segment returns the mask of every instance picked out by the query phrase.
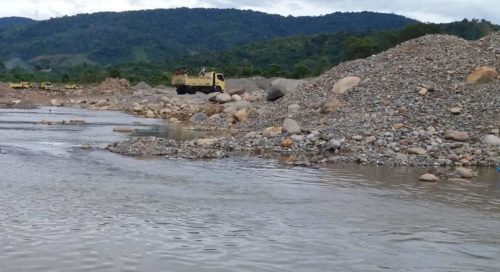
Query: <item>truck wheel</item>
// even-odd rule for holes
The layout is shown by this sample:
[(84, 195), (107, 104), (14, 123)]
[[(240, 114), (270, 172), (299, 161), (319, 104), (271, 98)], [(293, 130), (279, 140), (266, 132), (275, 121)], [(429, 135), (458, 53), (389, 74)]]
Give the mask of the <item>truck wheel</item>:
[(191, 87), (188, 89), (188, 93), (191, 94), (196, 94), (196, 93), (198, 89), (195, 87)]
[(178, 87), (177, 86), (176, 91), (178, 95), (182, 95), (186, 94), (186, 90), (185, 87)]

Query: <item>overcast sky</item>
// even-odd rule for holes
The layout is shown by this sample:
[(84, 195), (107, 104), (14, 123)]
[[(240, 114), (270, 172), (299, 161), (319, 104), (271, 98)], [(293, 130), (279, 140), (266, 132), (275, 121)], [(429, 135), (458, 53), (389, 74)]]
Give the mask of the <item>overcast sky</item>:
[(101, 11), (120, 11), (159, 8), (190, 7), (223, 8), (251, 9), (276, 14), (300, 16), (301, 15), (320, 15), (340, 11), (360, 11), (364, 10), (395, 13), (426, 22), (446, 22), (468, 18), (486, 19), (500, 25), (500, 0), (307, 0), (185, 0), (0, 0), (0, 17), (13, 16), (19, 16), (37, 19), (44, 19), (66, 15), (72, 15), (80, 13), (89, 13)]

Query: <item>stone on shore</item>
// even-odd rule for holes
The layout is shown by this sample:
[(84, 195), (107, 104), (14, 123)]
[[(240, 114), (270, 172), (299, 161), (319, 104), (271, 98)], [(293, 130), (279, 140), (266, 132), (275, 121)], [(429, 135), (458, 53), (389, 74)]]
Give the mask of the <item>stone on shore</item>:
[(350, 76), (341, 79), (337, 81), (334, 85), (332, 89), (332, 92), (336, 94), (341, 95), (347, 92), (356, 86), (362, 81), (359, 77)]
[(145, 117), (149, 118), (153, 118), (155, 117), (155, 113), (151, 110), (147, 110), (145, 116)]
[(282, 127), (268, 127), (263, 130), (262, 135), (265, 137), (277, 137), (275, 136), (281, 135), (282, 131)]
[(321, 107), (321, 112), (324, 113), (332, 113), (338, 111), (342, 105), (342, 103), (336, 98), (331, 98), (324, 102), (324, 103)]
[(298, 112), (300, 109), (300, 105), (296, 104), (290, 104), (288, 107), (288, 112), (291, 113)]
[(465, 142), (469, 140), (469, 136), (467, 132), (463, 132), (454, 130), (447, 130), (444, 134), (444, 138), (447, 140), (451, 140), (459, 142)]
[(196, 123), (203, 122), (207, 120), (208, 118), (208, 117), (205, 113), (199, 112), (200, 113), (195, 113), (190, 119), (191, 122)]
[(428, 152), (424, 149), (419, 147), (411, 147), (413, 148), (408, 148), (407, 151), (408, 154), (417, 155), (422, 155), (427, 153)]
[(425, 182), (435, 182), (439, 181), (439, 178), (432, 174), (426, 173), (428, 174), (425, 174), (419, 177), (419, 180)]
[(282, 128), (282, 133), (297, 134), (301, 133), (301, 129), (299, 125), (295, 120), (287, 118), (286, 120), (285, 118)]
[(484, 142), (489, 145), (500, 145), (500, 138), (498, 136), (492, 135), (486, 135), (484, 138)]
[(282, 146), (286, 148), (290, 148), (292, 147), (294, 143), (292, 139), (291, 138), (287, 138), (282, 141)]
[(246, 121), (248, 117), (247, 113), (245, 109), (244, 109), (237, 111), (233, 113), (233, 117), (240, 122), (244, 122)]
[(470, 169), (462, 167), (460, 167), (455, 169), (456, 174), (462, 178), (473, 178), (474, 176), (474, 172)]
[(221, 93), (223, 94), (218, 94), (215, 99), (216, 101), (217, 102), (221, 104), (228, 103), (232, 101), (232, 96), (227, 93)]
[(478, 68), (470, 74), (469, 74), (467, 78), (467, 82), (470, 84), (482, 84), (490, 82), (496, 79), (498, 73), (497, 73), (496, 69), (491, 67), (484, 66)]

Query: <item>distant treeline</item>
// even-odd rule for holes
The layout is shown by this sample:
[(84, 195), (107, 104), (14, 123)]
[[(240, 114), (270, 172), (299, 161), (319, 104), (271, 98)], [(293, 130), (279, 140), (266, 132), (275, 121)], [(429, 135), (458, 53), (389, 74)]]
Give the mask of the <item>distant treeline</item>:
[(266, 40), (224, 50), (212, 50), (192, 52), (176, 57), (169, 57), (153, 61), (138, 61), (114, 64), (107, 66), (93, 62), (70, 66), (58, 67), (42, 61), (37, 63), (34, 71), (20, 65), (13, 68), (0, 63), (0, 81), (42, 81), (91, 83), (100, 81), (107, 77), (118, 77), (125, 78), (133, 82), (144, 81), (152, 85), (161, 84), (168, 84), (171, 71), (179, 67), (187, 67), (192, 73), (196, 73), (201, 66), (223, 72), (230, 77), (244, 77), (258, 75), (269, 77), (279, 76), (297, 78), (316, 76), (341, 62), (366, 57), (386, 50), (402, 42), (428, 34), (449, 34), (458, 36), (468, 40), (476, 40), (492, 32), (500, 30), (500, 27), (483, 20), (465, 20), (458, 22), (443, 24), (428, 24), (420, 23), (409, 25), (399, 30), (358, 32), (351, 33), (345, 32), (296, 36)]

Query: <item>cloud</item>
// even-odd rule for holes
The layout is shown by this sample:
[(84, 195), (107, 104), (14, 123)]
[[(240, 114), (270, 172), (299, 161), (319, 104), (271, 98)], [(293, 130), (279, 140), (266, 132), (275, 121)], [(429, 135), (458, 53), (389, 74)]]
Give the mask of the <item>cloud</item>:
[(0, 0), (0, 16), (22, 16), (37, 19), (44, 19), (66, 15), (72, 15), (80, 13), (89, 13), (101, 11), (120, 11), (146, 9), (161, 8), (188, 7), (225, 8), (251, 9), (276, 14), (300, 16), (305, 15), (319, 15), (342, 11), (361, 11), (365, 10), (400, 14), (423, 21), (436, 22), (446, 22), (468, 18), (486, 19), (500, 24), (500, 0), (380, 0), (376, 1), (372, 0), (270, 0), (149, 0), (20, 0), (12, 1)]

